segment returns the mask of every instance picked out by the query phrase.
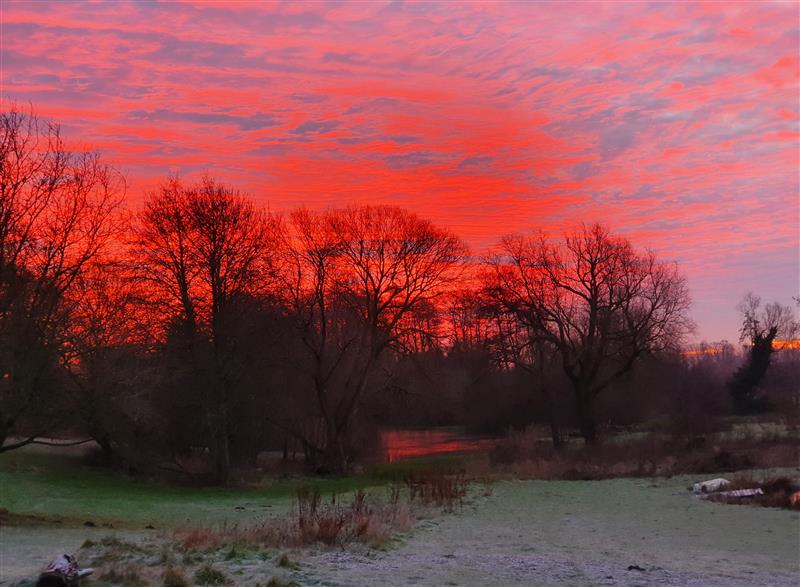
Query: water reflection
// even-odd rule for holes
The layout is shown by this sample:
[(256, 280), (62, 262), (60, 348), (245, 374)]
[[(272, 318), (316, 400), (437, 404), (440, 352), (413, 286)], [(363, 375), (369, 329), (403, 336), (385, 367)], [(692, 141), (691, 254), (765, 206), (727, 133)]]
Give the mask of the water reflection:
[(497, 439), (486, 437), (478, 437), (466, 434), (463, 429), (455, 428), (438, 428), (434, 429), (410, 430), (384, 430), (380, 434), (383, 461), (392, 462), (405, 459), (444, 454), (481, 452), (493, 448)]

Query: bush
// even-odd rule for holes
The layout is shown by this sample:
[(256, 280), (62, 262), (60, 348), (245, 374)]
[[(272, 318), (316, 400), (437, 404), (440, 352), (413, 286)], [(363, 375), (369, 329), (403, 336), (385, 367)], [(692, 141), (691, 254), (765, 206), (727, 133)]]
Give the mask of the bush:
[(299, 587), (298, 584), (292, 581), (287, 582), (279, 578), (272, 577), (267, 584), (267, 587)]
[(300, 566), (297, 562), (293, 561), (284, 553), (278, 558), (277, 564), (279, 567), (286, 568), (293, 570), (299, 570)]
[(180, 541), (183, 547), (188, 550), (208, 550), (220, 547), (222, 541), (220, 533), (210, 528), (196, 528), (188, 531), (180, 537)]
[(368, 503), (366, 494), (360, 490), (354, 494), (351, 502), (345, 506), (338, 502), (335, 494), (329, 502), (322, 502), (318, 491), (303, 489), (298, 491), (296, 524), (297, 538), (301, 544), (309, 544), (319, 542), (330, 545), (351, 542), (364, 542), (377, 545), (388, 541), (395, 531), (406, 531), (413, 523), (413, 519), (408, 510), (396, 499), (387, 503)]
[[(216, 550), (229, 546), (239, 549), (245, 546), (256, 545), (275, 547), (297, 546), (318, 543), (331, 545), (352, 542), (361, 542), (373, 545), (380, 545), (391, 539), (394, 533), (409, 530), (414, 522), (406, 503), (399, 502), (399, 492), (394, 499), (387, 502), (379, 500), (369, 501), (364, 491), (357, 491), (349, 503), (342, 504), (334, 494), (329, 501), (322, 500), (317, 490), (302, 489), (297, 492), (296, 512), (293, 516), (281, 520), (267, 519), (260, 523), (246, 526), (233, 525), (214, 528), (200, 528), (178, 533), (175, 539), (187, 550)], [(277, 563), (294, 564), (287, 558), (282, 557)]]
[(466, 496), (468, 484), (463, 473), (450, 474), (439, 471), (425, 471), (412, 474), (405, 480), (409, 490), (409, 497), (412, 502), (417, 500), (426, 505), (434, 504), (452, 510), (456, 505), (462, 506), (464, 497)]
[(148, 583), (133, 569), (126, 569), (122, 571), (119, 571), (115, 569), (110, 569), (101, 575), (99, 578), (103, 581), (120, 585), (124, 587), (145, 587)]
[(322, 503), (319, 492), (315, 490), (301, 489), (297, 495), (298, 511), (297, 522), (300, 538), (303, 543), (323, 542), (330, 545), (338, 543), (362, 539), (366, 536), (373, 513), (372, 508), (366, 504), (366, 494), (360, 490), (355, 493), (349, 506), (342, 506), (337, 504), (336, 495), (332, 495), (330, 502), (326, 504)]
[(190, 587), (190, 584), (182, 571), (174, 569), (171, 567), (165, 571), (163, 579), (163, 587)]
[(224, 585), (228, 583), (228, 579), (226, 575), (220, 571), (207, 564), (206, 564), (195, 573), (195, 582), (199, 585)]

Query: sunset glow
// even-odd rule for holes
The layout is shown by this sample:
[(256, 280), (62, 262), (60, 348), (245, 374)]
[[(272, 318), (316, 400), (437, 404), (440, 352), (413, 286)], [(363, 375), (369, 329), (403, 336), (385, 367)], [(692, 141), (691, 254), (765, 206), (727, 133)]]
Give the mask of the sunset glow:
[(541, 229), (558, 232), (577, 222), (601, 221), (665, 258), (677, 260), (688, 275), (699, 339), (736, 341), (740, 319), (734, 306), (747, 290), (756, 290), (765, 299), (789, 303), (798, 292), (798, 121), (798, 4), (789, 2), (673, 3), (209, 3), (84, 3), (6, 2), (2, 7), (2, 98), (32, 105), (38, 113), (61, 124), (68, 142), (100, 151), (127, 176), (127, 202), (133, 207), (171, 172), (192, 179), (205, 172), (242, 189), (275, 211), (302, 204), (316, 209), (353, 202), (399, 205), (460, 234), (479, 256), (504, 233)]
[(800, 340), (796, 339), (790, 340), (774, 340), (773, 347), (779, 350), (789, 350), (787, 349), (796, 350), (800, 350)]

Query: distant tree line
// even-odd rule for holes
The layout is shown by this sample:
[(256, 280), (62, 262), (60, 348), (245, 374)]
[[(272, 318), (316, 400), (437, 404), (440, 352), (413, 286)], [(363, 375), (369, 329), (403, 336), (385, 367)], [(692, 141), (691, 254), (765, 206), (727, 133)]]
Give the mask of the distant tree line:
[(64, 146), (58, 127), (12, 106), (0, 118), (0, 453), (54, 436), (94, 439), (107, 460), (135, 468), (158, 466), (188, 471), (195, 461), (213, 481), (225, 483), (234, 467), (251, 465), (263, 450), (297, 453), (316, 471), (343, 472), (366, 453), (379, 426), (461, 424), (475, 430), (496, 432), (537, 422), (547, 424), (556, 448), (574, 428), (590, 446), (600, 441), (603, 426), (671, 414), (676, 426), (692, 430), (691, 409), (746, 412), (782, 406), (767, 400), (763, 385), (776, 339), (794, 336), (798, 327), (792, 309), (746, 297), (742, 335), (751, 345), (745, 362), (710, 354), (691, 359), (681, 352), (689, 331), (689, 293), (679, 269), (599, 225), (579, 225), (562, 237), (507, 235), (487, 256), (476, 261), (459, 237), (405, 210), (390, 206), (351, 206), (321, 211), (300, 208), (282, 216), (267, 211), (233, 188), (208, 177), (191, 184), (170, 177), (134, 212), (123, 211), (124, 178), (94, 153), (74, 153)]

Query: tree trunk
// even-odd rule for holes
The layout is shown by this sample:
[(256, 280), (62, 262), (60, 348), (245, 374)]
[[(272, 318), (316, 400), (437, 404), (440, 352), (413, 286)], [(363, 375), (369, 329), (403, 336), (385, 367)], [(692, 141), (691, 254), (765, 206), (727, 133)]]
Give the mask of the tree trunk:
[(214, 481), (219, 484), (224, 485), (228, 483), (230, 472), (230, 457), (227, 416), (223, 408), (218, 407), (210, 416), (209, 421), (211, 429), (211, 446), (212, 458), (214, 469)]
[(219, 433), (215, 457), (215, 478), (217, 483), (224, 486), (228, 482), (230, 474), (230, 464), (229, 445), (226, 433)]
[(344, 399), (335, 411), (335, 415), (331, 415), (331, 410), (325, 411), (326, 437), (324, 461), (326, 472), (336, 474), (347, 473), (349, 466), (349, 461), (345, 443), (358, 402), (366, 387), (367, 379), (372, 368), (379, 354), (373, 351), (360, 373), (352, 395)]
[(113, 464), (116, 455), (110, 438), (108, 434), (100, 434), (93, 436), (93, 438), (101, 448), (103, 457), (103, 462), (106, 466)]
[(551, 433), (551, 437), (554, 449), (559, 450), (563, 447), (563, 440), (561, 434), (560, 427), (556, 410), (551, 394), (547, 390), (543, 389), (541, 391), (545, 401)]
[(323, 465), (326, 473), (335, 474), (341, 474), (347, 472), (347, 460), (343, 440), (343, 431), (331, 420), (327, 428), (326, 433), (325, 453), (323, 460)]
[(576, 395), (578, 423), (580, 432), (587, 446), (595, 446), (599, 444), (599, 438), (597, 432), (597, 428), (593, 410), (593, 403), (591, 395), (588, 390), (579, 390)]
[(563, 440), (561, 434), (559, 425), (555, 419), (554, 414), (551, 414), (550, 421), (551, 437), (554, 449), (559, 450), (563, 447)]

